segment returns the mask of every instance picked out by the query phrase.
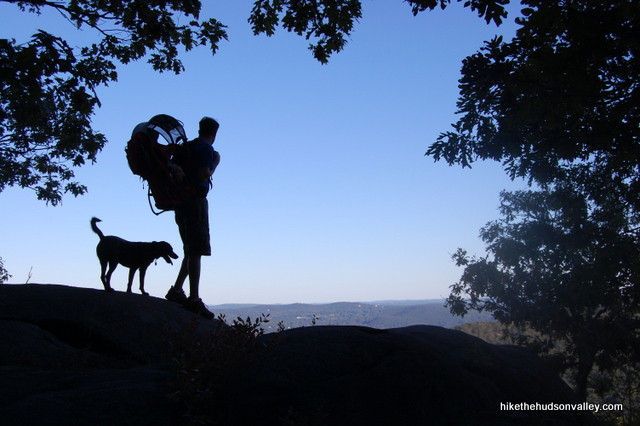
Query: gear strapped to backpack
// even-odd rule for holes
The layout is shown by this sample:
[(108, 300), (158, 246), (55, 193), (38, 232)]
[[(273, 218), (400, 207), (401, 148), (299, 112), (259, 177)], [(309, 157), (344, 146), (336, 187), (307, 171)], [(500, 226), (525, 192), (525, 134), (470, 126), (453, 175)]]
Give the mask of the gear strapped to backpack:
[[(152, 212), (157, 215), (169, 210), (173, 210), (177, 207), (196, 197), (196, 188), (185, 179), (179, 179), (173, 175), (170, 163), (174, 157), (179, 158), (188, 158), (190, 149), (182, 123), (169, 115), (161, 114), (153, 117), (146, 123), (139, 124), (134, 130), (132, 136), (125, 149), (128, 163), (132, 172), (147, 181), (149, 202)], [(168, 143), (163, 145), (157, 141), (160, 134)], [(155, 211), (151, 202), (152, 197), (159, 212)], [(183, 168), (189, 165), (185, 164), (178, 164)]]

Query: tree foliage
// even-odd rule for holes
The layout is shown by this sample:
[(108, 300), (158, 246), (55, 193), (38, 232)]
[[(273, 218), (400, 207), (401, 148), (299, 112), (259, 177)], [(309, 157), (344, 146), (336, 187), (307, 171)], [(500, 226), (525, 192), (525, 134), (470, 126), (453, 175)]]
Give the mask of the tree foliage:
[(634, 232), (630, 232), (627, 221), (613, 222), (600, 217), (578, 185), (566, 183), (551, 190), (507, 192), (501, 194), (501, 219), (489, 223), (481, 231), (481, 237), (486, 244), (488, 255), (482, 258), (471, 257), (461, 248), (454, 256), (457, 265), (465, 268), (460, 281), (453, 285), (447, 304), (453, 313), (463, 315), (470, 309), (490, 311), (499, 322), (514, 325), (523, 330), (530, 328), (539, 332), (543, 339), (535, 338), (538, 349), (546, 353), (560, 342), (565, 346), (564, 367), (577, 369), (576, 383), (579, 393), (584, 397), (588, 375), (595, 363), (604, 371), (616, 366), (615, 360), (633, 353), (638, 357), (637, 336), (640, 325), (638, 314), (640, 267), (640, 245)]
[(521, 26), (513, 40), (506, 42), (499, 37), (485, 43), (482, 50), (464, 60), (460, 82), (459, 120), (429, 148), (426, 155), (468, 168), (477, 160), (499, 160), (512, 178), (525, 178), (539, 189), (501, 194), (502, 219), (490, 223), (480, 232), (489, 252), (485, 258), (471, 257), (462, 249), (453, 258), (465, 270), (459, 282), (453, 286), (447, 304), (454, 313), (463, 314), (470, 308), (487, 309), (501, 322), (532, 328), (548, 339), (540, 348), (547, 349), (560, 340), (566, 347), (566, 362), (577, 369), (576, 385), (582, 399), (585, 395), (587, 377), (594, 363), (605, 371), (624, 355), (639, 360), (638, 341), (640, 310), (640, 91), (639, 60), (640, 3), (626, 0), (599, 2), (588, 0), (566, 0), (558, 1), (524, 0), (523, 17), (518, 20)]
[(587, 162), (604, 166), (613, 177), (632, 178), (635, 188), (629, 199), (637, 199), (640, 153), (640, 83), (638, 77), (640, 46), (636, 40), (640, 29), (640, 3), (627, 0), (599, 2), (589, 0), (570, 0), (550, 2), (541, 0), (524, 0), (523, 18), (517, 19), (521, 26), (512, 42), (505, 42), (500, 36), (488, 42), (481, 51), (465, 59), (463, 63), (458, 110), (461, 117), (453, 126), (453, 130), (442, 134), (429, 148), (427, 155), (467, 167), (474, 161), (488, 159), (502, 162), (511, 177), (524, 177), (543, 184), (562, 178), (577, 163)]
[(4, 266), (4, 262), (1, 256), (0, 258), (0, 284), (2, 284), (6, 282), (11, 276), (5, 268)]
[[(254, 4), (249, 21), (255, 34), (273, 35), (280, 25), (288, 31), (315, 41), (309, 47), (316, 59), (322, 63), (327, 63), (331, 55), (340, 51), (344, 48), (356, 22), (362, 17), (361, 0), (256, 0)], [(504, 5), (509, 4), (509, 0), (466, 0), (463, 5), (475, 12), (488, 23), (492, 21), (499, 25), (507, 15)], [(404, 0), (411, 6), (413, 15), (439, 7), (444, 10), (452, 0)]]
[[(199, 20), (200, 1), (155, 0), (151, 2), (71, 0), (67, 2), (41, 1), (9, 1), (25, 12), (40, 14), (45, 9), (55, 9), (78, 29), (94, 29), (95, 41), (76, 48), (60, 37), (41, 29), (36, 32), (29, 41), (19, 43), (13, 39), (0, 39), (0, 192), (6, 187), (15, 185), (35, 189), (38, 198), (56, 205), (66, 191), (76, 195), (86, 192), (86, 187), (72, 180), (74, 176), (73, 168), (94, 160), (106, 142), (105, 136), (91, 127), (91, 117), (100, 104), (95, 88), (117, 80), (116, 66), (146, 57), (155, 70), (180, 73), (184, 68), (179, 58), (178, 46), (188, 50), (200, 45), (208, 45), (214, 54), (221, 39), (226, 39), (225, 26), (213, 19)], [(180, 18), (187, 16), (187, 24), (180, 24)]]

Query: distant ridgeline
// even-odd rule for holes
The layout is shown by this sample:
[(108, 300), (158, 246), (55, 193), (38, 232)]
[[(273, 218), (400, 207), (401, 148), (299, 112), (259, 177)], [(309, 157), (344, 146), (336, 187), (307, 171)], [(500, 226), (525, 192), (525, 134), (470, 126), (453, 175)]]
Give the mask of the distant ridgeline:
[(470, 312), (464, 317), (454, 316), (444, 306), (444, 300), (427, 300), (425, 301), (392, 301), (361, 303), (343, 302), (327, 304), (307, 304), (259, 305), (241, 304), (213, 305), (209, 306), (216, 315), (223, 314), (228, 321), (240, 317), (244, 318), (249, 317), (253, 319), (264, 314), (269, 316), (269, 321), (264, 327), (267, 332), (276, 331), (279, 323), (283, 328), (293, 328), (317, 325), (358, 325), (381, 329), (401, 327), (412, 325), (434, 325), (450, 328), (465, 323), (481, 321), (493, 321), (492, 315), (486, 313)]

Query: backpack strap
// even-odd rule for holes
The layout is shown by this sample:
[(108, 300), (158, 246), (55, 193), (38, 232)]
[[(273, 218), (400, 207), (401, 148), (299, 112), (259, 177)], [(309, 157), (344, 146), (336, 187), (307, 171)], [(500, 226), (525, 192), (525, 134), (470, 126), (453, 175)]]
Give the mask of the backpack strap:
[(158, 216), (163, 213), (170, 210), (163, 210), (157, 211), (155, 210), (153, 205), (152, 200), (153, 195), (152, 194), (151, 189), (148, 184), (148, 199), (149, 205), (151, 210), (154, 215)]

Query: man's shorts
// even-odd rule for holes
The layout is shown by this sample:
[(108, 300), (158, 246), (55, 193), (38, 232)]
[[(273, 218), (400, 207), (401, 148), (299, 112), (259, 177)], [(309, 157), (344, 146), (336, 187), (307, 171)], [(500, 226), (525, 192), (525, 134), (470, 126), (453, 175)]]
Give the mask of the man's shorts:
[(188, 254), (208, 256), (211, 255), (208, 207), (208, 202), (206, 198), (197, 198), (180, 207), (176, 208), (175, 213), (175, 218), (183, 244), (184, 253)]

